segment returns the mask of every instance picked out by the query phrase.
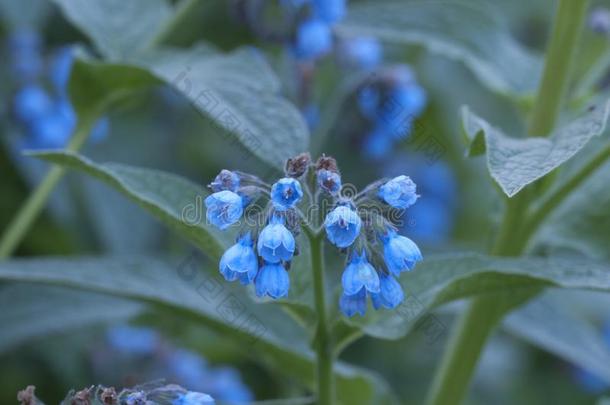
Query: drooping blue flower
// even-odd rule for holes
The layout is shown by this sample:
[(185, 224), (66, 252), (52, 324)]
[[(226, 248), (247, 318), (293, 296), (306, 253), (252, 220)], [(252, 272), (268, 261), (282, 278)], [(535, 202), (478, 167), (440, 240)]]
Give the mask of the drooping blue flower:
[(354, 252), (347, 267), (345, 269), (342, 276), (342, 284), (345, 295), (354, 295), (364, 288), (370, 293), (380, 293), (380, 280), (376, 270), (367, 260), (365, 252), (360, 253)]
[(344, 248), (350, 246), (356, 239), (360, 233), (362, 222), (358, 214), (348, 206), (344, 205), (338, 206), (326, 216), (324, 224), (327, 236), (331, 243), (340, 248)]
[(322, 169), (317, 171), (317, 182), (319, 187), (323, 190), (330, 194), (335, 195), (340, 191), (342, 186), (341, 182), (341, 178), (339, 174), (333, 171)]
[(251, 391), (242, 381), (238, 371), (234, 368), (225, 366), (225, 367), (214, 368), (208, 375), (206, 379), (207, 392), (208, 392), (220, 401), (228, 403), (241, 403), (245, 404), (253, 402), (254, 397)]
[(226, 251), (221, 258), (219, 268), (221, 273), (227, 281), (234, 281), (239, 279), (242, 284), (246, 285), (253, 281), (256, 276), (258, 269), (258, 259), (253, 248), (253, 242), (249, 232), (239, 238), (237, 242)]
[(361, 289), (358, 293), (351, 295), (342, 294), (339, 301), (339, 306), (342, 313), (349, 317), (351, 317), (357, 314), (364, 316), (366, 312), (367, 306), (366, 298), (367, 296), (366, 289)]
[(258, 237), (257, 248), (259, 254), (267, 263), (278, 263), (281, 261), (290, 261), (295, 251), (296, 243), (294, 237), (290, 231), (285, 226), (282, 218), (278, 216), (273, 215), (269, 223), (261, 232)]
[(160, 335), (154, 330), (147, 327), (140, 327), (125, 325), (113, 327), (107, 331), (106, 337), (112, 348), (124, 354), (143, 355), (149, 355), (154, 353), (160, 345)]
[(314, 15), (326, 22), (326, 23), (333, 24), (339, 21), (344, 18), (346, 11), (346, 0), (313, 0)]
[(366, 137), (363, 144), (363, 152), (368, 158), (375, 159), (379, 159), (384, 157), (392, 150), (393, 144), (393, 139), (391, 133), (391, 128), (385, 125), (376, 125), (370, 133)]
[(232, 171), (227, 170), (223, 169), (215, 178), (213, 182), (209, 184), (212, 191), (217, 192), (225, 190), (228, 190), (236, 193), (240, 185), (240, 178), (238, 174)]
[(206, 394), (198, 392), (189, 391), (185, 394), (181, 394), (178, 398), (172, 401), (172, 405), (214, 405), (215, 403), (214, 399), (210, 396)]
[(349, 39), (344, 42), (341, 47), (341, 55), (342, 57), (348, 65), (367, 70), (374, 68), (380, 64), (382, 60), (382, 48), (380, 43), (376, 39), (368, 37), (356, 37), (358, 38)]
[(404, 299), (404, 293), (402, 288), (398, 281), (392, 275), (383, 273), (380, 276), (380, 293), (371, 293), (371, 298), (374, 308), (378, 309), (383, 306), (389, 309), (395, 309)]
[(313, 60), (328, 53), (332, 47), (332, 33), (328, 24), (320, 20), (314, 19), (302, 23), (297, 29), (294, 47), (295, 56), (299, 59), (304, 60)]
[(293, 178), (288, 177), (280, 179), (275, 183), (273, 185), (271, 191), (271, 199), (276, 210), (286, 210), (295, 206), (301, 199), (303, 195), (303, 192), (299, 181)]
[[(399, 110), (397, 115), (402, 117), (407, 116), (413, 118), (421, 114), (426, 104), (427, 100), (426, 93), (422, 87), (414, 83), (414, 84), (396, 86), (390, 93), (389, 97)], [(390, 119), (390, 117), (386, 117), (386, 119)]]
[(417, 261), (422, 261), (422, 256), (420, 250), (414, 242), (405, 236), (399, 235), (393, 229), (389, 229), (382, 237), (384, 258), (386, 264), (391, 273), (398, 276), (402, 271), (409, 271), (413, 269)]
[(243, 202), (241, 197), (232, 191), (224, 190), (210, 195), (205, 199), (205, 203), (207, 210), (206, 215), (208, 222), (222, 230), (237, 222), (243, 214)]
[(266, 263), (260, 270), (255, 282), (257, 296), (262, 297), (266, 295), (276, 299), (286, 296), (288, 293), (290, 285), (290, 281), (288, 273), (281, 263)]
[(70, 118), (57, 108), (52, 112), (34, 121), (30, 126), (30, 134), (33, 139), (32, 143), (36, 148), (47, 149), (63, 148), (68, 142), (74, 128), (74, 123)]
[(22, 87), (15, 95), (13, 101), (13, 111), (16, 118), (26, 125), (44, 117), (51, 111), (53, 104), (51, 98), (45, 90), (40, 86), (33, 84)]
[(390, 180), (380, 187), (378, 195), (381, 199), (394, 208), (405, 209), (414, 204), (419, 196), (416, 193), (416, 185), (408, 176), (402, 175)]

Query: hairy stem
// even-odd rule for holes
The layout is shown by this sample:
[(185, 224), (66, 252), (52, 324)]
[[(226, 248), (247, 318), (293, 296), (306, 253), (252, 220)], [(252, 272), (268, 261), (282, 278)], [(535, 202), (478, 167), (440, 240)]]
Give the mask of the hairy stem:
[[(523, 302), (536, 294), (533, 292), (512, 303), (485, 297), (474, 299), (460, 318), (450, 338), (448, 346), (435, 377), (427, 399), (428, 405), (449, 405), (461, 403), (466, 393), (477, 363), (487, 339), (504, 314), (518, 303)], [(556, 15), (551, 39), (546, 57), (542, 81), (535, 104), (529, 129), (530, 135), (548, 135), (554, 127), (566, 93), (570, 69), (574, 56), (580, 30), (583, 22), (587, 4), (587, 0), (560, 0)], [(520, 241), (524, 225), (521, 214), (526, 212), (530, 196), (527, 190), (523, 190), (521, 194), (508, 201), (496, 244), (492, 248), (493, 255), (514, 256), (521, 254), (526, 245)]]
[(325, 281), (323, 249), (323, 234), (318, 234), (308, 233), (310, 243), (314, 286), (315, 304), (318, 321), (315, 342), (317, 358), (317, 375), (316, 375), (318, 399), (317, 403), (320, 405), (330, 405), (334, 404), (334, 390), (333, 359), (334, 355), (327, 315), (325, 289)]
[[(65, 174), (65, 168), (54, 165), (49, 171), (41, 182), (32, 193), (9, 224), (6, 230), (0, 239), (0, 260), (10, 257), (34, 222), (45, 205), (52, 191)], [(79, 122), (69, 144), (66, 149), (68, 151), (76, 151), (80, 149), (88, 137), (91, 130), (94, 119), (86, 119)]]

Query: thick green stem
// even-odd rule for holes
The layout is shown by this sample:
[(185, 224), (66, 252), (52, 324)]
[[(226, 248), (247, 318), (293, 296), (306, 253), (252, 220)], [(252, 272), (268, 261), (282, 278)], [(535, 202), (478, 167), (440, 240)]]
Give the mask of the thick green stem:
[[(494, 298), (484, 297), (473, 299), (466, 311), (461, 316), (450, 338), (447, 349), (436, 374), (427, 399), (428, 405), (449, 405), (462, 403), (478, 361), (487, 339), (503, 315), (517, 303), (522, 302), (536, 293), (532, 293), (512, 302)], [(560, 0), (556, 16), (551, 39), (545, 61), (543, 76), (535, 104), (529, 129), (529, 135), (548, 135), (554, 127), (566, 93), (571, 65), (587, 5), (587, 0)], [(508, 201), (496, 244), (492, 247), (492, 253), (497, 255), (512, 256), (521, 254), (526, 245), (520, 239), (525, 226), (522, 217), (529, 203), (529, 190), (524, 190), (521, 194)]]
[(587, 7), (588, 0), (560, 0), (556, 14), (550, 41), (547, 51), (541, 85), (538, 91), (537, 101), (534, 107), (529, 128), (530, 135), (537, 136), (546, 136), (552, 131), (564, 101), (569, 84), (569, 77)]
[(334, 390), (333, 359), (334, 355), (327, 316), (324, 273), (323, 242), (322, 234), (318, 234), (308, 233), (310, 243), (314, 286), (315, 304), (318, 321), (315, 342), (317, 358), (317, 376), (316, 374), (318, 401), (317, 404), (322, 405), (334, 405)]
[[(53, 166), (42, 181), (28, 198), (17, 214), (9, 224), (0, 241), (0, 260), (10, 257), (46, 204), (50, 194), (61, 179), (65, 173), (65, 169), (58, 166)], [(88, 119), (80, 121), (75, 132), (66, 150), (71, 151), (75, 151), (79, 150), (87, 138), (92, 128), (92, 124), (95, 120)]]

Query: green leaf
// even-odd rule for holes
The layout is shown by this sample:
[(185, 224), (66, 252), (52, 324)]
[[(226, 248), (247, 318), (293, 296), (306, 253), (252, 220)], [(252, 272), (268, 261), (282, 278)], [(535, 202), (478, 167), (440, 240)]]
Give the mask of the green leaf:
[(421, 46), (430, 52), (463, 62), (477, 77), (480, 81), (495, 91), (524, 97), (533, 94), (537, 89), (542, 69), (542, 61), (517, 42), (487, 4), (479, 3), (471, 4), (455, 1), (435, 2), (421, 1), (381, 3), (372, 1), (364, 4), (355, 4), (351, 6), (347, 17), (339, 26), (340, 34), (348, 36), (360, 35), (377, 37), (382, 40), (395, 43)]
[[(610, 162), (608, 162), (599, 168), (578, 188), (571, 193), (555, 211), (550, 214), (538, 231), (533, 242), (535, 249), (542, 249), (553, 252), (563, 252), (570, 250), (601, 260), (610, 260), (610, 211), (610, 194), (607, 187), (610, 183)], [(596, 152), (600, 148), (605, 147), (600, 141), (593, 145), (592, 152)], [(557, 187), (561, 186), (563, 179), (558, 179)], [(566, 173), (565, 177), (569, 178), (570, 174)]]
[[(610, 291), (610, 264), (582, 258), (537, 258), (533, 257), (515, 258), (500, 258), (469, 253), (471, 254), (448, 254), (426, 257), (412, 272), (401, 275), (400, 282), (406, 294), (406, 299), (399, 307), (393, 310), (368, 311), (365, 317), (344, 318), (343, 322), (360, 329), (367, 334), (379, 338), (398, 339), (414, 328), (426, 327), (425, 322), (439, 333), (444, 333), (445, 326), (439, 323), (429, 311), (438, 306), (448, 302), (465, 298), (488, 295), (494, 297), (501, 293), (521, 299), (526, 298), (543, 288), (548, 287)], [(342, 338), (356, 332), (352, 330), (341, 330)]]
[[(201, 260), (196, 256), (191, 256), (178, 263), (172, 264), (162, 260), (147, 258), (98, 258), (17, 260), (0, 263), (0, 280), (77, 289), (145, 303), (155, 308), (168, 311), (174, 316), (190, 318), (232, 340), (250, 354), (272, 362), (287, 373), (312, 386), (314, 378), (313, 353), (308, 349), (306, 337), (301, 328), (276, 306), (257, 304), (235, 289), (235, 285), (224, 282), (219, 275), (210, 275), (201, 271)], [(339, 362), (336, 369), (338, 391), (341, 402), (349, 404), (389, 403), (391, 397), (386, 390), (387, 386), (373, 374)], [(381, 395), (384, 400), (376, 403), (375, 395)]]
[(98, 323), (109, 323), (124, 320), (140, 314), (144, 309), (143, 305), (129, 300), (98, 294), (81, 292), (59, 287), (47, 286), (35, 286), (24, 284), (12, 284), (3, 286), (0, 290), (0, 306), (2, 310), (0, 314), (0, 353), (5, 352), (28, 340), (51, 334), (60, 333)]
[(507, 196), (512, 197), (529, 184), (545, 176), (578, 153), (593, 137), (603, 133), (607, 120), (610, 107), (610, 101), (600, 105), (592, 106), (578, 118), (558, 129), (549, 138), (533, 137), (520, 139), (507, 136), (465, 107), (462, 112), (464, 131), (470, 142), (469, 155), (476, 155), (486, 151), (488, 169), (492, 178), (496, 181)]
[(51, 4), (46, 0), (22, 0), (18, 1), (10, 0), (0, 0), (0, 17), (10, 29), (20, 29), (25, 27), (36, 30), (41, 30), (46, 18), (51, 13)]
[(588, 322), (577, 316), (571, 309), (570, 297), (552, 290), (508, 315), (503, 322), (504, 327), (517, 336), (574, 364), (593, 373), (610, 384), (610, 350), (600, 331)]
[(211, 225), (206, 224), (203, 202), (208, 193), (203, 185), (198, 185), (178, 176), (157, 170), (137, 168), (115, 163), (97, 164), (86, 158), (73, 153), (65, 152), (36, 152), (31, 155), (72, 169), (82, 171), (104, 182), (137, 203), (158, 219), (201, 249), (215, 259), (219, 259), (223, 252), (231, 243), (228, 235), (217, 230)]
[[(172, 13), (164, 0), (138, 0), (130, 3), (128, 8), (119, 0), (97, 0), (93, 6), (86, 0), (57, 0), (69, 20), (89, 37), (105, 61), (81, 61), (81, 69), (72, 75), (71, 96), (78, 111), (99, 109), (100, 99), (89, 94), (90, 88), (110, 94), (127, 89), (122, 83), (136, 81), (149, 86), (161, 83), (168, 84), (190, 101), (193, 107), (225, 131), (234, 135), (249, 152), (276, 168), (282, 168), (286, 159), (307, 150), (309, 142), (309, 132), (302, 116), (292, 104), (280, 96), (280, 82), (259, 52), (253, 49), (240, 49), (225, 55), (206, 45), (196, 45), (189, 49), (156, 49), (151, 42), (164, 24), (170, 24)], [(234, 147), (233, 143), (227, 140), (228, 147)], [(92, 69), (91, 73), (86, 73), (85, 68)]]
[(120, 0), (107, 0), (91, 2), (87, 0), (54, 0), (61, 8), (66, 18), (82, 31), (87, 34), (101, 54), (107, 59), (118, 61), (130, 56), (148, 46), (155, 35), (161, 28), (173, 13), (166, 0), (131, 0), (127, 3)]

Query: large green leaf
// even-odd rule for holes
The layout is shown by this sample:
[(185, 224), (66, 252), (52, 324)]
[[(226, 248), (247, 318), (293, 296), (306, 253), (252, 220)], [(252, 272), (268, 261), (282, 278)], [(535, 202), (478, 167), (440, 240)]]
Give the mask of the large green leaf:
[(347, 17), (339, 26), (339, 32), (345, 36), (364, 35), (373, 36), (386, 41), (421, 46), (431, 52), (461, 61), (485, 84), (495, 91), (523, 96), (532, 95), (537, 88), (542, 68), (541, 59), (534, 55), (513, 39), (507, 28), (501, 23), (488, 4), (451, 1), (409, 1), (384, 3), (371, 1), (363, 4), (355, 4), (351, 7)]
[[(174, 316), (188, 317), (239, 343), (246, 352), (273, 363), (287, 373), (309, 384), (313, 384), (314, 376), (313, 354), (308, 348), (308, 342), (301, 328), (276, 306), (257, 304), (234, 288), (234, 284), (225, 283), (219, 275), (211, 276), (201, 270), (201, 261), (194, 255), (174, 264), (162, 260), (147, 258), (97, 258), (14, 260), (0, 264), (0, 280), (46, 285), (83, 290), (146, 303), (160, 310), (167, 310)], [(390, 399), (386, 386), (373, 374), (339, 362), (336, 369), (339, 395), (344, 404), (389, 403)], [(376, 402), (376, 394), (386, 399)]]
[[(537, 258), (533, 257), (515, 258), (500, 258), (475, 254), (445, 254), (436, 256), (428, 256), (411, 272), (401, 276), (400, 281), (407, 295), (405, 301), (395, 310), (368, 311), (365, 317), (345, 318), (343, 322), (360, 329), (366, 334), (380, 338), (395, 339), (402, 337), (415, 327), (429, 327), (442, 334), (445, 327), (428, 312), (432, 309), (450, 301), (476, 296), (487, 296), (500, 299), (500, 294), (520, 300), (544, 287), (551, 287), (610, 291), (610, 264), (581, 258)], [(351, 329), (345, 330), (343, 326), (339, 334), (345, 337), (357, 331)]]
[(0, 287), (0, 322), (2, 326), (0, 330), (0, 352), (4, 352), (25, 341), (55, 333), (64, 333), (69, 330), (87, 326), (93, 324), (119, 321), (138, 315), (144, 310), (145, 306), (136, 302), (120, 298), (116, 298), (105, 295), (81, 292), (59, 287), (24, 284), (12, 284)]
[(226, 247), (231, 243), (226, 233), (222, 233), (206, 223), (203, 204), (203, 200), (208, 194), (204, 186), (195, 184), (185, 179), (175, 175), (156, 170), (137, 168), (115, 163), (97, 164), (77, 154), (65, 152), (37, 152), (32, 155), (69, 168), (82, 171), (106, 183), (140, 205), (165, 224), (171, 229), (177, 232), (213, 258), (218, 259)]
[(520, 139), (507, 136), (480, 117), (471, 112), (468, 108), (464, 108), (462, 113), (464, 130), (470, 143), (470, 155), (476, 155), (486, 151), (488, 169), (492, 177), (509, 197), (513, 196), (529, 184), (543, 177), (577, 154), (593, 137), (603, 133), (607, 120), (610, 107), (610, 101), (600, 105), (592, 106), (578, 118), (554, 131), (549, 138), (533, 137)]
[(569, 298), (556, 291), (552, 290), (508, 315), (503, 322), (504, 327), (514, 334), (529, 342), (595, 374), (610, 384), (610, 350), (601, 333), (592, 325), (578, 316), (573, 312)]
[[(71, 80), (71, 95), (77, 111), (101, 110), (100, 103), (117, 97), (117, 92), (125, 93), (125, 82), (137, 81), (141, 84), (149, 86), (165, 82), (189, 100), (195, 109), (222, 129), (236, 137), (247, 151), (277, 168), (282, 168), (285, 160), (308, 149), (309, 133), (302, 116), (292, 104), (279, 95), (280, 83), (260, 52), (253, 49), (240, 49), (228, 54), (222, 54), (207, 45), (196, 45), (189, 49), (170, 49), (156, 48), (150, 43), (158, 27), (171, 22), (171, 13), (164, 0), (155, 0), (152, 6), (147, 0), (130, 1), (128, 8), (119, 0), (99, 0), (92, 5), (86, 1), (57, 0), (69, 20), (86, 34), (106, 60), (96, 61), (89, 59), (81, 61)], [(96, 95), (101, 91), (112, 98), (93, 97), (91, 92)], [(227, 138), (227, 147), (236, 147), (231, 140)], [(235, 154), (242, 153), (236, 148)]]
[(119, 61), (150, 45), (151, 41), (173, 14), (166, 0), (131, 0), (127, 2), (120, 0), (106, 0), (93, 2), (86, 0), (54, 0), (62, 9), (64, 14), (75, 26), (88, 35), (98, 50), (106, 59)]

